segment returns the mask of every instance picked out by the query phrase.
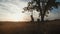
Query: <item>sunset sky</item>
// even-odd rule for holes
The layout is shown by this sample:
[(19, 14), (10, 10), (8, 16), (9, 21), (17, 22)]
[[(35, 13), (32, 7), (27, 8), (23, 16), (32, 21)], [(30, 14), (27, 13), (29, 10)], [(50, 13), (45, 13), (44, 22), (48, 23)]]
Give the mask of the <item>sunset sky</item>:
[[(23, 13), (22, 14), (23, 8), (27, 6), (27, 3), (31, 0), (0, 0), (0, 21), (30, 21), (32, 19), (30, 18), (31, 12), (27, 12)], [(55, 9), (53, 6), (53, 11), (52, 9), (48, 17), (45, 17), (45, 20), (49, 19), (48, 20), (60, 19), (60, 5), (58, 9)], [(39, 12), (35, 12), (37, 11), (33, 12), (34, 14), (34, 16), (35, 20), (40, 17), (38, 17)], [(57, 0), (57, 3), (59, 1), (60, 3), (60, 0)]]

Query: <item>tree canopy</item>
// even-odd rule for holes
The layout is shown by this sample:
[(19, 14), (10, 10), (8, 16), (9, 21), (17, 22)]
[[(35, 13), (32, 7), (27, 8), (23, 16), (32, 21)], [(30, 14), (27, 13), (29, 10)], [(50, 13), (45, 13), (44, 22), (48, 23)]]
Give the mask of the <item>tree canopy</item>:
[[(58, 8), (59, 5), (60, 7), (60, 2), (56, 2), (56, 0), (31, 0), (31, 2), (28, 2), (28, 6), (24, 8), (26, 9), (24, 10), (30, 10), (28, 11), (35, 10), (40, 12), (39, 16), (41, 16), (41, 21), (44, 21), (44, 16), (47, 14), (45, 13), (49, 11), (47, 10), (52, 10), (53, 8), (52, 7)], [(41, 3), (43, 4), (40, 4)]]

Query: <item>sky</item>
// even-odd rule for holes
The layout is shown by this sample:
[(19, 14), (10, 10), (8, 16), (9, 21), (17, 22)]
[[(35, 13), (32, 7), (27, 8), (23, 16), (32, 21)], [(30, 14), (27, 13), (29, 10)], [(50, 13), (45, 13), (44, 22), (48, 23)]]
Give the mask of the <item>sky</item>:
[[(0, 21), (31, 21), (31, 16), (30, 18), (31, 12), (27, 12), (23, 13), (22, 14), (23, 8), (27, 6), (27, 3), (31, 0), (0, 0)], [(45, 17), (45, 20), (49, 20), (60, 19), (60, 7), (57, 9), (56, 10), (53, 6), (53, 10), (51, 10), (51, 11), (48, 15), (48, 17)], [(34, 10), (34, 13), (33, 11), (35, 22), (37, 18), (41, 18), (39, 17), (38, 16), (39, 12), (38, 12)], [(57, 0), (57, 2), (60, 1), (60, 0)]]

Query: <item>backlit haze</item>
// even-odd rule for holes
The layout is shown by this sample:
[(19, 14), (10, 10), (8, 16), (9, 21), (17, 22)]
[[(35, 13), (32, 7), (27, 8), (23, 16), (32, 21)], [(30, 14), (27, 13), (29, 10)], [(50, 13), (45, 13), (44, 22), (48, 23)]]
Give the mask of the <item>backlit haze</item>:
[[(32, 19), (30, 18), (31, 12), (28, 12), (22, 13), (24, 7), (26, 7), (28, 2), (30, 1), (27, 0), (0, 0), (0, 21), (30, 21)], [(50, 11), (53, 11), (49, 13), (51, 14), (47, 14), (50, 16), (44, 18), (46, 19), (44, 20), (49, 20), (60, 19), (60, 7), (57, 9), (56, 10), (53, 6), (54, 9)], [(37, 18), (41, 18), (39, 17), (38, 16), (39, 12), (38, 12), (34, 10), (36, 12), (33, 12), (35, 20), (35, 22)]]

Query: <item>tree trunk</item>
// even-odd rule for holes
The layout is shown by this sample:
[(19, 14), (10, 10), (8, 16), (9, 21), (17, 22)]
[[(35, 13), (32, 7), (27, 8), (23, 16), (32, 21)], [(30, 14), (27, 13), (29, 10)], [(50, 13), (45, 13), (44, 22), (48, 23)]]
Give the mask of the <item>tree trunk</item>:
[(40, 19), (37, 19), (37, 22), (40, 22)]
[(44, 14), (42, 14), (41, 17), (41, 22), (44, 22)]
[(41, 22), (44, 22), (44, 18), (46, 10), (45, 12), (45, 4), (46, 3), (42, 2), (42, 6), (41, 10), (43, 10), (39, 12), (41, 12)]
[(44, 11), (40, 11), (41, 21), (41, 22), (45, 22), (44, 21), (45, 12)]
[(31, 17), (31, 22), (34, 22), (34, 19), (32, 14)]

